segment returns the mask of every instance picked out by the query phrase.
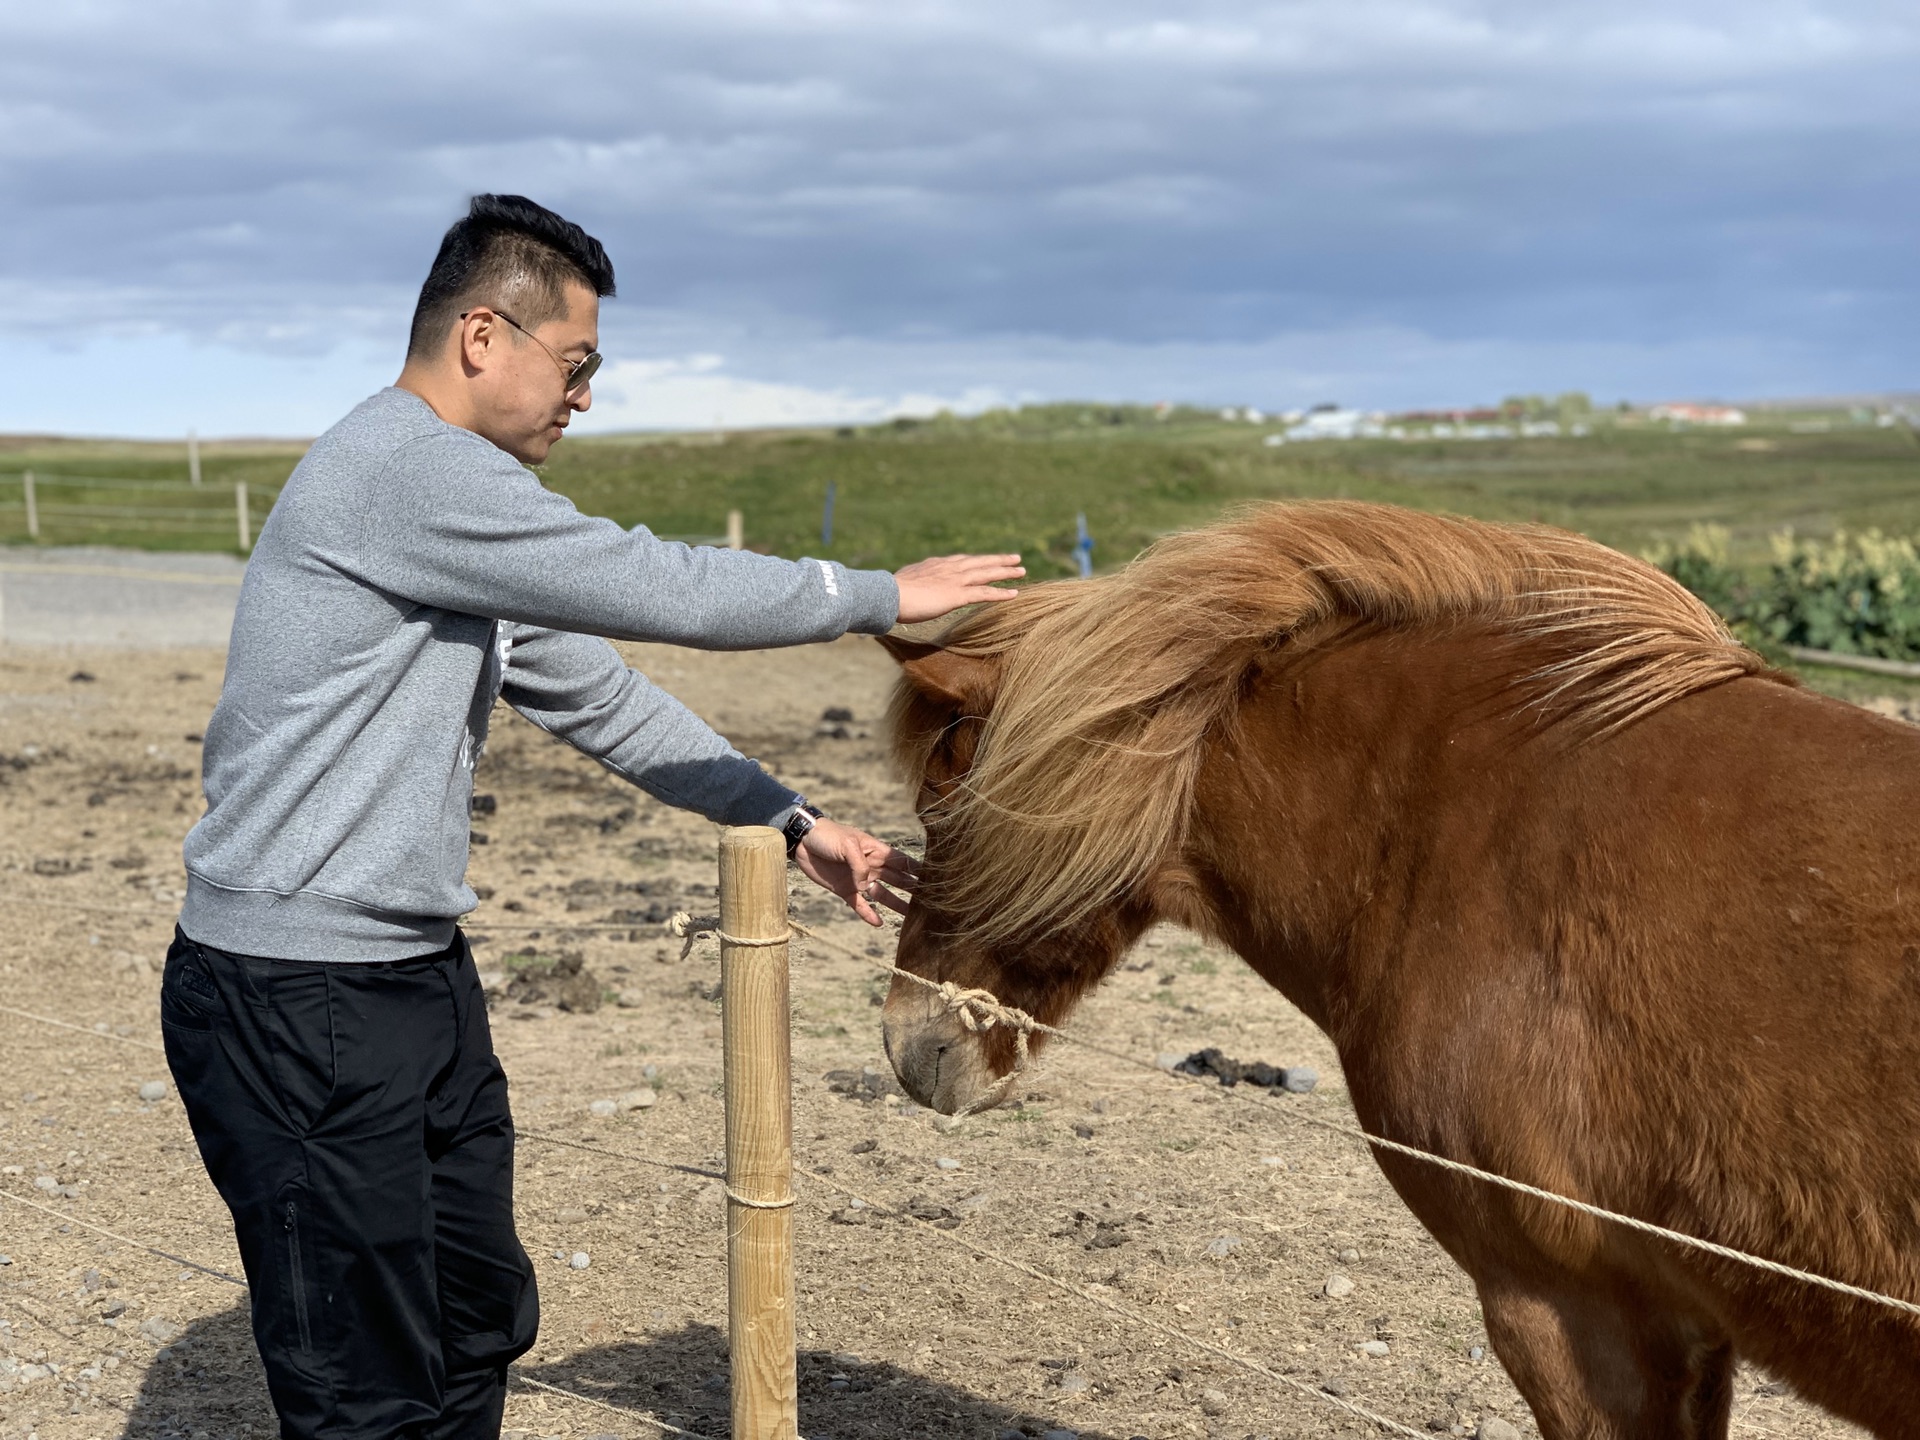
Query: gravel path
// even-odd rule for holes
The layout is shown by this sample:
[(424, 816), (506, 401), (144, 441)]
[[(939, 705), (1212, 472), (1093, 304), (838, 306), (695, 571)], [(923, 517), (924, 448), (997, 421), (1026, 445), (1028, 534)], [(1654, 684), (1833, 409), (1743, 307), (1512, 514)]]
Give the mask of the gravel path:
[(245, 561), (229, 555), (127, 551), (96, 547), (0, 548), (0, 643), (25, 646), (106, 646), (138, 650), (226, 646)]

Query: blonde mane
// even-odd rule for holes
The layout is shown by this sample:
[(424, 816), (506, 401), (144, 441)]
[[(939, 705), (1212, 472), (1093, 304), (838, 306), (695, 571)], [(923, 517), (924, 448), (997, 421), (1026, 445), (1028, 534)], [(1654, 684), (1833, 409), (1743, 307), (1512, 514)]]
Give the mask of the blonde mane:
[[(1247, 667), (1264, 648), (1316, 626), (1342, 621), (1395, 629), (1475, 622), (1545, 643), (1552, 658), (1536, 672), (1525, 699), (1550, 715), (1613, 731), (1699, 689), (1767, 669), (1760, 657), (1736, 643), (1710, 609), (1658, 569), (1574, 534), (1541, 526), (1507, 526), (1350, 501), (1265, 505), (1212, 527), (1163, 539), (1122, 569), (1100, 578), (1032, 586), (1017, 599), (967, 616), (941, 639), (947, 651), (999, 661), (1002, 679), (968, 776), (928, 820), (940, 832), (942, 861), (933, 898), (971, 934), (989, 943), (1074, 923), (1144, 879), (1183, 838), (1208, 731), (1232, 708)], [(911, 726), (912, 685), (904, 679), (893, 710), (897, 757), (916, 782), (938, 737)]]

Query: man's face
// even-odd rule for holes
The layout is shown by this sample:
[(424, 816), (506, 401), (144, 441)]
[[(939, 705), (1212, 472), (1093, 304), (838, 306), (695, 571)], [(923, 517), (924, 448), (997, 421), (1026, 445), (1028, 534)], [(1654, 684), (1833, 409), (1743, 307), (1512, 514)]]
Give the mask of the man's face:
[(573, 414), (591, 407), (591, 384), (568, 395), (566, 370), (597, 348), (598, 297), (585, 285), (571, 284), (565, 289), (566, 313), (522, 333), (483, 306), (464, 321), (460, 339), (465, 363), (473, 382), (474, 418), (470, 427), (523, 463), (540, 464), (563, 434)]

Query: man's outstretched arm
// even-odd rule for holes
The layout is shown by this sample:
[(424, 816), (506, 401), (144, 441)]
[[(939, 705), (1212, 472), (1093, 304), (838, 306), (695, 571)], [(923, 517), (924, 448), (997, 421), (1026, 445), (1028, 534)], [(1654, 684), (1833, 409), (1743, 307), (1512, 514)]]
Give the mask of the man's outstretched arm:
[[(608, 642), (581, 634), (519, 625), (511, 627), (502, 697), (529, 721), (592, 757), (659, 800), (723, 824), (783, 826), (801, 798), (739, 752), (678, 700), (626, 665)], [(852, 827), (822, 819), (807, 836), (795, 861), (806, 875), (842, 898), (869, 924), (880, 924), (876, 904), (905, 909), (895, 890), (911, 891), (917, 874), (913, 858)]]

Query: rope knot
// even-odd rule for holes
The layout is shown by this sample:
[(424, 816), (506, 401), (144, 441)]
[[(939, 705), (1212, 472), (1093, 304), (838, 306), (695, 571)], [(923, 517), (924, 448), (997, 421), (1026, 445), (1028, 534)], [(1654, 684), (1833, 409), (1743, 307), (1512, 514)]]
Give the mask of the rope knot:
[(695, 916), (685, 911), (678, 911), (665, 923), (668, 933), (684, 940), (680, 957), (684, 962), (699, 939), (712, 938), (726, 945), (738, 948), (765, 948), (786, 945), (792, 939), (793, 930), (771, 937), (740, 937), (721, 930), (718, 916)]
[(988, 990), (976, 988), (963, 988), (950, 980), (939, 984), (936, 992), (946, 1010), (955, 1014), (970, 1033), (986, 1033), (1002, 1023), (1023, 1035), (1031, 1033), (1034, 1023), (1031, 1017), (1016, 1008), (1004, 1005)]
[(969, 1033), (983, 1035), (1002, 1024), (1014, 1033), (1015, 1055), (1013, 1067), (973, 1100), (954, 1113), (955, 1122), (1000, 1103), (1020, 1076), (1028, 1070), (1031, 1062), (1029, 1037), (1040, 1025), (1028, 1012), (999, 1001), (990, 991), (977, 988), (962, 988), (950, 980), (935, 986), (935, 992), (946, 1011), (954, 1014)]

